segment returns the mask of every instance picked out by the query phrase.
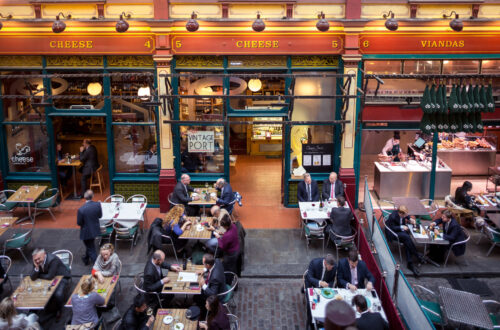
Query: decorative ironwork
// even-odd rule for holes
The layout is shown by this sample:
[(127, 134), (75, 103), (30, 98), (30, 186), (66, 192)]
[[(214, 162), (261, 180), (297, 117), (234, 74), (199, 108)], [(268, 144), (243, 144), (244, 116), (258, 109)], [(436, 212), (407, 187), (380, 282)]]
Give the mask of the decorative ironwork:
[(180, 56), (176, 57), (176, 67), (183, 67), (204, 68), (223, 68), (223, 58), (216, 56), (199, 56)]
[(229, 67), (287, 67), (286, 56), (228, 56)]
[(107, 56), (107, 65), (110, 67), (154, 67), (154, 62), (152, 56), (138, 56), (125, 55), (121, 56)]
[(99, 66), (103, 66), (103, 56), (75, 55), (58, 55), (56, 56), (46, 56), (47, 67), (88, 67), (92, 66), (94, 67)]
[(292, 56), (291, 60), (292, 62), (292, 67), (336, 67), (339, 65), (339, 61), (338, 57), (334, 56), (323, 56), (313, 55), (309, 56), (303, 55), (305, 56)]
[(3, 67), (41, 67), (42, 65), (42, 57), (40, 56), (0, 56), (0, 66)]

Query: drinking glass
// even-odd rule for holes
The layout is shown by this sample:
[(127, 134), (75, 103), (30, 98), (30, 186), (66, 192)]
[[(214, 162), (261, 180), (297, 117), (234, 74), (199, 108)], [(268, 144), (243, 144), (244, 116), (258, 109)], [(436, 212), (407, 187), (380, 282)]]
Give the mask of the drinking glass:
[(146, 314), (147, 316), (151, 316), (153, 313), (153, 309), (150, 307), (149, 306), (146, 312)]
[(205, 182), (205, 187), (207, 190), (209, 186), (208, 182)]
[(19, 292), (23, 292), (25, 288), (24, 283), (25, 285), (24, 281), (24, 277), (22, 273), (20, 275), (20, 279)]

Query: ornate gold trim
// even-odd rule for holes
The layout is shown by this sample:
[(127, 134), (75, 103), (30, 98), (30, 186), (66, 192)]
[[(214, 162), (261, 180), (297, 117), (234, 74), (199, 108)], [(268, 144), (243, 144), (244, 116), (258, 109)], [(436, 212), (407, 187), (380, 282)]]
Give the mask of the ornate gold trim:
[(292, 56), (291, 60), (292, 62), (292, 67), (337, 67), (339, 64), (339, 60), (338, 56), (329, 56), (307, 55), (302, 56)]
[(96, 67), (102, 67), (104, 63), (102, 56), (80, 55), (50, 55), (46, 57), (47, 67), (87, 67), (91, 66)]
[(118, 56), (108, 56), (107, 61), (108, 67), (154, 67), (154, 62), (152, 56), (137, 56), (122, 55)]
[(176, 67), (184, 67), (205, 68), (223, 68), (223, 58), (219, 56), (210, 56), (196, 55), (192, 56), (191, 55), (187, 56), (175, 56), (176, 62)]
[(40, 56), (31, 56), (27, 55), (29, 56), (0, 56), (0, 67), (42, 67), (42, 57)]
[[(274, 56), (251, 55), (247, 56), (228, 56), (228, 66), (231, 67), (287, 67), (286, 56), (282, 56), (276, 55)], [(234, 65), (231, 64), (237, 62), (239, 63)]]

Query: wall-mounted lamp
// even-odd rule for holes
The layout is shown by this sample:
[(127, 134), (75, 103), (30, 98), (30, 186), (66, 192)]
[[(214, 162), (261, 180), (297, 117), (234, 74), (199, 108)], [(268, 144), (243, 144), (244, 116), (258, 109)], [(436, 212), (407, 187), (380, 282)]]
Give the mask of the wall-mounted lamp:
[(265, 24), (264, 22), (261, 18), (260, 12), (257, 12), (257, 16), (256, 20), (252, 23), (252, 29), (257, 32), (262, 32), (265, 28)]
[(460, 18), (459, 20), (459, 14), (458, 14), (454, 11), (452, 11), (449, 15), (443, 14), (443, 18), (449, 18), (455, 15), (455, 18), (451, 21), (450, 22), (450, 26), (454, 31), (459, 32), (463, 30), (463, 22)]
[(398, 28), (398, 21), (394, 18), (395, 14), (391, 11), (389, 11), (389, 13), (383, 15), (383, 18), (386, 18), (385, 26), (388, 30), (392, 31), (396, 31)]
[(258, 92), (262, 87), (262, 82), (260, 79), (256, 78), (252, 79), (250, 79), (248, 83), (248, 88), (253, 92)]
[(199, 28), (199, 24), (196, 19), (197, 18), (197, 14), (193, 11), (191, 15), (191, 17), (186, 24), (186, 30), (190, 32), (194, 32), (198, 30)]
[[(12, 19), (10, 18), (14, 17), (10, 14), (6, 16), (4, 16), (4, 15), (0, 13), (0, 18), (8, 19)], [(3, 25), (1, 21), (0, 22), (0, 30), (2, 29)]]
[(102, 93), (102, 85), (98, 82), (92, 82), (88, 84), (87, 89), (88, 94), (92, 96), (96, 96)]
[(329, 23), (325, 18), (325, 14), (321, 11), (319, 15), (318, 13), (318, 21), (316, 24), (317, 29), (322, 32), (325, 32), (329, 30)]
[(66, 27), (66, 24), (63, 22), (65, 21), (60, 20), (60, 16), (61, 16), (66, 19), (71, 19), (72, 16), (70, 14), (66, 15), (65, 15), (61, 12), (56, 16), (56, 20), (53, 22), (52, 29), (54, 33), (60, 33), (64, 31)]
[(125, 20), (131, 18), (131, 14), (125, 14), (125, 12), (123, 12), (121, 13), (118, 21), (116, 24), (115, 28), (117, 32), (122, 33), (126, 32), (127, 31), (129, 27), (129, 23)]

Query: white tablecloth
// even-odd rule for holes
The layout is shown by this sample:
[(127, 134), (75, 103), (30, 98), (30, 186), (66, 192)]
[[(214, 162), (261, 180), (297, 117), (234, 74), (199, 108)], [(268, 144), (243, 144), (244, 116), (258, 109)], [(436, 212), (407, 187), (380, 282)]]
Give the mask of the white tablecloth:
[(144, 221), (144, 213), (147, 207), (147, 203), (119, 203), (119, 209), (117, 209), (117, 203), (101, 203), (102, 212), (102, 216), (100, 219), (101, 225), (102, 225), (111, 221), (117, 222), (121, 225), (129, 228), (134, 226), (140, 221)]
[[(299, 206), (301, 218), (305, 220), (310, 220), (319, 222), (323, 222), (324, 219), (329, 219), (330, 215), (331, 209), (338, 206), (337, 201), (333, 200), (334, 201), (323, 201), (324, 206), (321, 210), (319, 207), (320, 202), (299, 202)], [(350, 206), (346, 205), (344, 207), (348, 208)]]
[[(366, 293), (367, 289), (360, 289), (355, 292), (354, 293), (347, 289), (334, 288), (338, 295), (342, 296), (342, 299), (352, 307), (352, 299), (355, 295), (359, 294), (363, 295), (370, 301), (371, 305), (369, 308), (370, 311), (375, 312), (379, 312), (387, 322), (387, 318), (383, 309), (380, 301), (377, 294), (375, 299), (370, 292)], [(307, 294), (309, 302), (309, 306), (313, 320), (313, 322), (324, 322), (325, 318), (326, 310), (326, 305), (331, 301), (335, 299), (335, 295), (333, 299), (326, 299), (322, 295), (318, 304), (317, 302), (314, 311), (312, 308), (312, 303), (316, 293), (321, 295), (321, 289), (317, 288), (314, 289), (315, 293), (312, 297), (310, 294), (310, 288), (307, 289)], [(356, 318), (360, 317), (360, 315), (353, 306), (353, 308), (356, 314)], [(380, 311), (378, 308), (380, 305)]]

